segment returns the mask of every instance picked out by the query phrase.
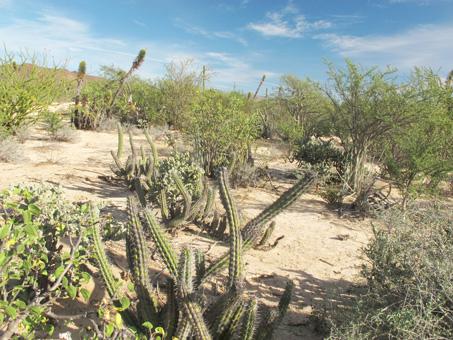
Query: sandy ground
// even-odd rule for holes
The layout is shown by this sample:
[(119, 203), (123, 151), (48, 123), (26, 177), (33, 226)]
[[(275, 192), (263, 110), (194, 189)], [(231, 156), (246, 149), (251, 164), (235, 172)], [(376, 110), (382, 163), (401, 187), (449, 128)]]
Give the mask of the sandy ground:
[[(284, 236), (275, 248), (269, 251), (250, 250), (245, 256), (246, 287), (250, 294), (256, 294), (262, 303), (276, 306), (288, 279), (295, 281), (295, 291), (290, 309), (275, 337), (277, 339), (323, 339), (321, 335), (314, 330), (320, 326), (318, 319), (309, 317), (313, 311), (332, 310), (339, 312), (348, 300), (348, 289), (356, 282), (361, 265), (361, 248), (367, 244), (371, 234), (369, 222), (343, 219), (317, 196), (308, 192), (289, 209), (276, 218), (277, 226), (271, 241)], [(108, 210), (118, 219), (125, 220), (126, 197), (132, 193), (121, 183), (114, 184), (103, 181), (100, 176), (113, 176), (110, 166), (114, 163), (109, 152), (117, 147), (117, 132), (100, 132), (78, 131), (76, 143), (52, 142), (43, 129), (32, 129), (31, 137), (22, 145), (25, 159), (17, 164), (0, 163), (0, 189), (7, 188), (10, 183), (47, 181), (64, 187), (67, 199), (72, 201), (109, 200)], [(270, 143), (266, 143), (257, 150), (256, 158), (268, 166), (274, 190), (269, 190), (269, 185), (264, 188), (235, 189), (234, 194), (243, 216), (249, 219), (255, 216), (278, 197), (275, 191), (282, 193), (296, 180), (284, 176), (295, 169), (295, 165), (283, 161), (281, 152)], [(176, 247), (187, 242), (208, 252), (207, 259), (214, 259), (226, 249), (224, 243), (207, 236), (194, 226), (169, 237)], [(108, 246), (119, 277), (123, 267), (127, 267), (124, 250), (124, 242), (109, 242)], [(100, 282), (96, 282), (90, 304), (99, 301), (106, 292)], [(65, 309), (64, 314), (76, 313), (88, 307), (80, 302)], [(158, 154), (162, 157), (169, 154), (169, 149), (163, 141), (157, 141)], [(69, 326), (74, 339), (78, 339), (78, 329), (84, 324), (76, 323)], [(136, 141), (145, 145), (145, 137), (137, 134)], [(163, 268), (162, 264), (154, 263), (156, 272)], [(214, 282), (213, 287), (221, 283)]]

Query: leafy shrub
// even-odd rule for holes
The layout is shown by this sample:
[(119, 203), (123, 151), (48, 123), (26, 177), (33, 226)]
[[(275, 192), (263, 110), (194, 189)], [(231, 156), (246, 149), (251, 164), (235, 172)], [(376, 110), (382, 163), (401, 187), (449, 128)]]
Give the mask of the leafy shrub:
[(295, 139), (290, 152), (290, 161), (297, 162), (298, 166), (305, 168), (306, 171), (316, 171), (318, 174), (318, 185), (324, 187), (324, 191), (321, 192), (321, 197), (329, 204), (337, 204), (342, 202), (344, 191), (341, 183), (345, 171), (347, 158), (341, 149), (333, 145), (331, 140), (324, 140), (319, 138), (305, 137), (300, 137)]
[(332, 145), (332, 140), (324, 140), (319, 138), (301, 137), (295, 140), (292, 147), (290, 159), (291, 161), (295, 161), (300, 167), (308, 163), (309, 164), (315, 166), (321, 166), (329, 168), (335, 168), (340, 175), (344, 166), (345, 157), (343, 151), (339, 148)]
[[(64, 203), (61, 197), (61, 189), (49, 185), (33, 186), (22, 184), (8, 190), (4, 190), (0, 196), (1, 213), (0, 218), (0, 240), (1, 244), (0, 263), (2, 270), (0, 274), (0, 323), (6, 328), (3, 338), (15, 338), (19, 334), (24, 338), (34, 338), (33, 332), (40, 328), (52, 334), (54, 327), (47, 316), (51, 311), (51, 307), (57, 299), (68, 297), (75, 299), (79, 292), (87, 301), (91, 293), (81, 285), (90, 281), (90, 275), (81, 270), (81, 265), (87, 261), (83, 240), (87, 235), (87, 230), (80, 227), (81, 222), (90, 223), (89, 205), (77, 206)], [(69, 237), (69, 249), (65, 249), (61, 243), (62, 237)]]
[(11, 134), (16, 130), (23, 126), (28, 126), (36, 122), (39, 118), (40, 113), (46, 109), (64, 90), (64, 84), (61, 75), (62, 67), (54, 64), (51, 68), (47, 68), (47, 55), (29, 54), (27, 50), (16, 54), (5, 52), (4, 57), (0, 57), (0, 130)]
[(214, 175), (216, 168), (227, 165), (231, 162), (234, 156), (239, 163), (248, 159), (249, 155), (249, 146), (258, 136), (257, 119), (257, 115), (248, 113), (247, 107), (248, 103), (246, 98), (240, 94), (236, 92), (225, 94), (212, 90), (208, 90), (200, 93), (198, 97), (191, 103), (188, 115), (187, 122), (183, 128), (187, 139), (194, 146), (194, 155), (196, 159), (202, 166), (205, 172), (209, 176)]
[(358, 295), (356, 311), (350, 316), (352, 321), (343, 327), (336, 327), (330, 339), (451, 339), (453, 335), (453, 282), (452, 278), (453, 266), (453, 214), (451, 208), (434, 201), (424, 205), (409, 205), (405, 213), (397, 208), (385, 210), (379, 218), (379, 223), (374, 228), (375, 237), (366, 248), (365, 252), (368, 262), (361, 273), (368, 283), (365, 291)]
[(75, 142), (77, 137), (76, 129), (71, 125), (67, 125), (63, 120), (63, 116), (59, 113), (55, 112), (51, 112), (45, 111), (47, 112), (43, 112), (43, 120), (44, 128), (48, 133), (52, 141), (53, 140), (63, 142)]

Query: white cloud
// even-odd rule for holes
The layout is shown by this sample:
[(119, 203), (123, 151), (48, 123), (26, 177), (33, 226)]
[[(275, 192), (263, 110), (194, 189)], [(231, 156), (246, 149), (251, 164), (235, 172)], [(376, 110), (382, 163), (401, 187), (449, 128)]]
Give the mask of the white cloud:
[(135, 20), (133, 20), (134, 23), (140, 26), (145, 27), (145, 24), (142, 22)]
[(266, 80), (264, 88), (270, 85), (276, 85), (272, 81), (277, 82), (280, 75), (274, 72), (254, 68), (253, 63), (246, 60), (247, 58), (233, 56), (227, 53), (211, 52), (207, 52), (205, 59), (208, 60), (213, 67), (214, 71), (211, 82), (215, 87), (227, 87), (231, 88), (235, 83), (240, 88), (245, 88), (251, 90), (256, 89), (263, 75), (266, 74)]
[(366, 60), (370, 62), (384, 65), (389, 64), (400, 69), (407, 70), (417, 66), (424, 66), (436, 68), (443, 66), (450, 70), (453, 67), (451, 57), (453, 54), (453, 25), (447, 26), (425, 25), (404, 32), (389, 36), (367, 36), (363, 37), (333, 34), (321, 34), (314, 37), (318, 39), (324, 40), (328, 47), (339, 53), (342, 57), (351, 58), (355, 58), (359, 60)]
[(181, 19), (178, 19), (175, 21), (178, 26), (183, 28), (187, 32), (191, 34), (197, 35), (201, 35), (209, 39), (220, 38), (236, 41), (246, 46), (248, 45), (247, 41), (239, 35), (233, 32), (229, 31), (209, 31), (199, 26), (195, 25), (189, 25), (181, 23)]
[(265, 36), (274, 36), (292, 38), (302, 38), (304, 33), (308, 32), (332, 27), (332, 23), (328, 21), (322, 20), (312, 22), (308, 21), (304, 15), (300, 15), (298, 10), (291, 1), (290, 1), (285, 8), (278, 12), (270, 12), (266, 13), (267, 20), (255, 23), (249, 23), (247, 27), (260, 33)]

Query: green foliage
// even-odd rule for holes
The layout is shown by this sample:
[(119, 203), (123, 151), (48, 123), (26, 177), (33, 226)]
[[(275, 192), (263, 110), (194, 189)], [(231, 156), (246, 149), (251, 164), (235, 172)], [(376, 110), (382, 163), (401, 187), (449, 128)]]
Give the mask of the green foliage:
[(374, 237), (364, 251), (368, 261), (361, 274), (367, 281), (367, 286), (357, 292), (357, 305), (349, 317), (349, 322), (336, 326), (330, 339), (451, 339), (453, 335), (452, 321), (453, 317), (453, 282), (451, 278), (453, 267), (453, 238), (453, 217), (451, 207), (434, 202), (408, 206), (405, 212), (398, 207), (384, 211), (379, 217), (374, 229)]
[(183, 128), (187, 138), (194, 148), (194, 155), (196, 159), (202, 166), (208, 176), (214, 175), (216, 169), (222, 166), (226, 166), (236, 158), (238, 162), (243, 162), (249, 158), (249, 145), (258, 137), (257, 120), (257, 115), (249, 113), (248, 107), (249, 103), (242, 95), (236, 92), (225, 94), (212, 90), (201, 92), (195, 100), (191, 102), (187, 123)]
[(398, 126), (390, 136), (382, 141), (385, 152), (383, 161), (385, 173), (389, 174), (397, 184), (404, 197), (403, 206), (409, 197), (416, 197), (423, 192), (432, 192), (436, 190), (440, 181), (446, 178), (453, 169), (453, 87), (449, 83), (444, 84), (441, 78), (430, 70), (416, 69), (412, 76), (411, 86), (417, 101), (414, 107), (414, 116), (411, 123), (402, 127)]
[[(49, 185), (33, 186), (22, 184), (9, 190), (4, 190), (0, 197), (1, 212), (0, 229), (1, 250), (0, 257), (0, 289), (1, 293), (0, 308), (1, 324), (6, 325), (2, 339), (8, 339), (18, 335), (28, 338), (33, 337), (33, 332), (37, 329), (43, 329), (51, 335), (55, 327), (49, 321), (47, 313), (56, 299), (64, 297), (75, 299), (79, 292), (87, 301), (91, 293), (81, 285), (90, 281), (90, 275), (82, 270), (81, 265), (87, 262), (86, 252), (82, 240), (87, 236), (88, 230), (83, 230), (76, 221), (89, 224), (92, 218), (89, 206), (85, 205), (79, 207), (62, 202), (60, 189)], [(62, 237), (69, 237), (70, 245), (65, 249), (60, 242)]]
[(48, 63), (47, 54), (40, 55), (27, 53), (29, 51), (21, 52), (16, 54), (5, 51), (4, 56), (0, 58), (0, 133), (12, 134), (16, 130), (24, 126), (31, 125), (39, 119), (41, 113), (64, 92), (64, 84), (61, 74), (62, 66), (54, 64), (52, 67), (48, 68)]
[(383, 72), (376, 67), (367, 69), (346, 59), (346, 68), (337, 67), (332, 63), (327, 63), (328, 68), (329, 81), (326, 86), (325, 91), (331, 102), (330, 118), (332, 123), (332, 131), (335, 136), (339, 137), (345, 153), (349, 155), (347, 165), (349, 169), (348, 176), (344, 178), (346, 189), (351, 193), (359, 193), (366, 184), (361, 180), (365, 178), (363, 174), (364, 164), (368, 161), (367, 157), (371, 148), (376, 145), (380, 139), (392, 133), (395, 126), (402, 126), (410, 121), (412, 113), (411, 101), (408, 101), (410, 94), (404, 84), (397, 83), (394, 75), (395, 71), (389, 68)]
[(173, 62), (169, 65), (166, 66), (167, 72), (165, 76), (158, 81), (158, 86), (163, 95), (164, 101), (164, 105), (162, 108), (162, 112), (168, 124), (177, 128), (180, 128), (184, 125), (186, 117), (186, 113), (189, 109), (189, 105), (196, 96), (204, 80), (206, 83), (206, 73), (203, 77), (203, 71), (199, 74), (192, 68), (193, 59), (188, 59), (186, 60), (182, 60), (179, 65)]
[(329, 133), (330, 127), (330, 123), (328, 119), (329, 102), (327, 97), (323, 93), (319, 85), (308, 77), (304, 80), (290, 74), (286, 74), (281, 77), (280, 81), (282, 85), (279, 90), (274, 108), (276, 125), (279, 133), (283, 139), (291, 141), (297, 138), (325, 135)]

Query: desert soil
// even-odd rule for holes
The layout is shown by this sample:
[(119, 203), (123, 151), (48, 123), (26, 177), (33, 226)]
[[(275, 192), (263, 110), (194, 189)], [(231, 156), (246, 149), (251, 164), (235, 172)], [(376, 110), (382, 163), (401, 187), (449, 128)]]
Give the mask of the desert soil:
[[(293, 206), (276, 218), (276, 227), (271, 242), (282, 236), (277, 246), (269, 251), (250, 250), (245, 256), (245, 274), (248, 293), (256, 295), (261, 303), (271, 306), (276, 306), (287, 281), (291, 279), (296, 285), (290, 309), (276, 335), (275, 339), (322, 339), (323, 335), (316, 331), (322, 324), (321, 319), (310, 317), (313, 311), (327, 311), (337, 317), (349, 300), (348, 291), (357, 281), (362, 262), (361, 250), (371, 238), (370, 223), (362, 220), (343, 219), (318, 196), (313, 193), (306, 193)], [(126, 219), (125, 209), (127, 197), (132, 194), (120, 181), (107, 182), (103, 179), (113, 176), (110, 166), (114, 163), (109, 152), (117, 148), (117, 135), (115, 131), (105, 132), (77, 131), (77, 141), (70, 143), (52, 141), (41, 127), (32, 128), (31, 138), (22, 144), (24, 159), (16, 164), (0, 163), (0, 190), (21, 182), (37, 183), (42, 180), (64, 187), (68, 201), (104, 200), (109, 202), (107, 209), (116, 218), (122, 221)], [(284, 152), (274, 143), (261, 143), (255, 154), (258, 164), (267, 165), (272, 181), (272, 185), (268, 182), (261, 188), (234, 188), (234, 194), (242, 214), (247, 220), (255, 216), (295, 182), (291, 175), (297, 166), (284, 161)], [(226, 249), (225, 243), (208, 236), (193, 225), (175, 235), (168, 235), (176, 248), (187, 243), (207, 251), (207, 259), (214, 259)], [(119, 280), (126, 265), (124, 242), (107, 242), (108, 249)], [(94, 291), (89, 303), (92, 306), (107, 294), (97, 278), (91, 287)], [(87, 324), (77, 321), (69, 325), (58, 327), (56, 333), (70, 330), (73, 339), (78, 339), (80, 328)], [(77, 303), (63, 304), (64, 314), (78, 313), (91, 307), (79, 301)], [(164, 157), (169, 156), (169, 149), (164, 140), (156, 140), (159, 156)], [(212, 290), (222, 291), (222, 280), (212, 282)], [(154, 271), (158, 274), (163, 268), (163, 264), (153, 260)], [(146, 139), (139, 133), (134, 139), (146, 147)]]

